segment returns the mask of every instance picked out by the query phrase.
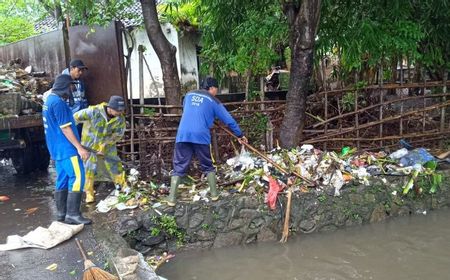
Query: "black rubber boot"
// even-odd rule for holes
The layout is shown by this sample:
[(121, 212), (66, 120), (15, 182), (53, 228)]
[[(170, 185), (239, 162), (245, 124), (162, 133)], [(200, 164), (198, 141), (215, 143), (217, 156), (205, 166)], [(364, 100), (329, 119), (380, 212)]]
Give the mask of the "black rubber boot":
[(65, 219), (67, 208), (67, 201), (68, 191), (67, 189), (65, 190), (55, 191), (54, 195), (55, 203), (56, 201), (57, 215), (57, 221), (63, 222)]
[(80, 208), (82, 196), (82, 192), (69, 192), (67, 198), (67, 213), (65, 217), (65, 223), (72, 224), (91, 224), (91, 220), (83, 217), (81, 213)]

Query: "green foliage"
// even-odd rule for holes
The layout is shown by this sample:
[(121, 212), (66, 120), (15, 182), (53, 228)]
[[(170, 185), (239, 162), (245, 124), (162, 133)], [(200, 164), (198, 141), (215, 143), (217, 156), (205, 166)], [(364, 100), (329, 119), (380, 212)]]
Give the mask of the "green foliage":
[(190, 1), (166, 1), (158, 6), (158, 11), (159, 17), (161, 22), (169, 22), (179, 30), (183, 30), (191, 28), (198, 29), (198, 21), (197, 12), (199, 4), (199, 0), (192, 0)]
[(413, 10), (413, 15), (415, 19), (422, 27), (425, 31), (425, 35), (420, 42), (420, 49), (422, 57), (422, 63), (434, 69), (446, 68), (450, 69), (450, 42), (449, 38), (450, 22), (450, 2), (447, 0), (443, 1), (439, 0), (432, 0), (420, 1), (416, 0), (412, 2)]
[(321, 194), (320, 196), (319, 194), (318, 201), (321, 202), (325, 202), (327, 200), (327, 196), (325, 194)]
[(385, 75), (391, 75), (389, 66), (401, 59), (408, 58), (411, 64), (421, 64), (427, 66), (429, 70), (438, 71), (450, 67), (450, 42), (448, 34), (450, 27), (450, 2), (437, 0), (413, 1), (402, 0), (384, 1), (356, 1), (344, 0), (332, 1), (328, 0), (323, 2), (320, 26), (316, 48), (316, 60), (321, 59), (326, 56), (337, 56), (341, 62), (336, 70), (340, 73), (335, 73), (341, 80), (349, 78), (352, 71), (362, 71), (369, 68), (376, 68), (383, 64)]
[(0, 2), (0, 45), (11, 43), (27, 38), (35, 34), (33, 22), (42, 17), (43, 9), (38, 5), (38, 1), (30, 0), (4, 0)]
[(157, 230), (161, 230), (165, 232), (169, 237), (178, 239), (177, 240), (177, 245), (182, 245), (185, 241), (185, 233), (179, 228), (177, 224), (174, 216), (166, 215), (168, 214), (164, 214), (158, 217), (156, 215), (152, 220), (156, 223), (157, 227), (156, 229), (151, 232), (152, 236), (156, 236), (161, 232), (157, 232)]
[(382, 64), (388, 64), (391, 59), (396, 59), (400, 54), (415, 59), (420, 57), (418, 50), (419, 42), (425, 35), (423, 27), (413, 19), (413, 8), (410, 1), (401, 0), (385, 1), (357, 1), (341, 0), (339, 1), (325, 1), (322, 10), (321, 20), (316, 52), (318, 60), (329, 54), (337, 55), (340, 59), (341, 66), (339, 70), (347, 74), (354, 70), (360, 70), (365, 66), (372, 67)]
[(34, 35), (35, 33), (33, 24), (26, 19), (16, 16), (5, 18), (0, 17), (0, 45), (6, 44), (18, 41)]
[(161, 233), (161, 229), (160, 229), (156, 227), (155, 227), (153, 228), (152, 228), (151, 232), (151, 236), (155, 236), (154, 237), (159, 235)]
[(131, 12), (126, 12), (125, 8), (134, 4), (135, 0), (104, 0), (98, 1), (90, 0), (84, 1), (71, 0), (64, 2), (62, 1), (64, 10), (71, 15), (72, 20), (79, 24), (96, 25), (106, 26), (113, 20), (135, 19), (142, 22), (142, 14), (135, 14)]
[(200, 26), (203, 32), (201, 57), (204, 63), (202, 71), (210, 73), (212, 71), (215, 76), (222, 77), (233, 71), (242, 75), (247, 73), (262, 74), (280, 57), (275, 50), (279, 45), (287, 45), (287, 27), (286, 20), (277, 2), (265, 0), (261, 1), (200, 0), (201, 6), (198, 13), (202, 15)]
[(153, 117), (154, 116), (156, 112), (154, 108), (144, 108), (144, 115), (151, 117)]
[(353, 110), (354, 110), (355, 100), (355, 92), (350, 91), (350, 92), (345, 93), (342, 97), (341, 101), (341, 105), (342, 107), (344, 112), (349, 112)]
[(425, 171), (425, 175), (421, 176), (418, 181), (418, 186), (422, 188), (425, 192), (432, 194), (436, 193), (437, 189), (441, 186), (443, 179), (443, 175), (440, 173), (436, 171), (437, 166), (437, 162), (435, 161), (429, 161), (424, 165)]
[(120, 203), (124, 203), (128, 201), (128, 200), (132, 198), (132, 196), (130, 195), (123, 194), (119, 194), (118, 198), (118, 202)]
[(201, 225), (201, 228), (205, 230), (207, 230), (211, 229), (211, 225), (210, 225), (206, 223), (205, 223)]
[(264, 140), (264, 134), (266, 131), (268, 120), (268, 116), (264, 114), (258, 112), (252, 115), (243, 117), (239, 122), (241, 126), (245, 129), (246, 133), (246, 137), (248, 138), (251, 143), (255, 143), (256, 144), (261, 143), (261, 140)]

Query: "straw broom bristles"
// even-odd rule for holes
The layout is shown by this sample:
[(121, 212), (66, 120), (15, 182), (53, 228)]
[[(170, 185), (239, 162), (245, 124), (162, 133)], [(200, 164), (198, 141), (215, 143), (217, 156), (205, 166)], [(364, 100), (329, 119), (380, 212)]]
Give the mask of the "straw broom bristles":
[(83, 280), (119, 280), (119, 278), (97, 267), (91, 260), (87, 259), (87, 257), (78, 239), (76, 238), (75, 240), (78, 247), (84, 260), (85, 272), (84, 270), (83, 276)]

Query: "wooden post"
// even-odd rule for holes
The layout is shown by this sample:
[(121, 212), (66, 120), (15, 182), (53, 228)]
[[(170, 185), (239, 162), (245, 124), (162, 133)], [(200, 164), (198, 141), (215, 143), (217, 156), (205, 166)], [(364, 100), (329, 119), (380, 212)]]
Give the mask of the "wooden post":
[[(426, 125), (426, 112), (427, 111), (423, 110), (422, 119), (422, 133), (425, 133)], [(427, 108), (426, 107), (426, 99), (424, 95), (423, 97), (423, 109)], [(424, 139), (423, 137), (422, 139)]]
[[(441, 108), (441, 112), (440, 129), (442, 133), (445, 129), (445, 122), (446, 112), (446, 108)], [(448, 71), (444, 70), (443, 79), (443, 93), (446, 94), (447, 92), (447, 87)], [(445, 95), (444, 97), (442, 97), (443, 102), (445, 102), (447, 100)]]
[(358, 140), (357, 141), (357, 145), (358, 151), (360, 148), (360, 143), (359, 139), (360, 135), (359, 126), (359, 122), (358, 105), (358, 90), (356, 90), (355, 93), (355, 98), (354, 107), (355, 113), (355, 120), (356, 136)]
[(273, 148), (273, 125), (270, 119), (269, 119), (266, 126), (266, 151), (271, 151)]
[[(143, 65), (143, 55), (144, 49), (143, 45), (139, 45), (138, 47), (138, 51), (139, 69), (139, 92), (140, 104), (141, 106), (144, 105), (144, 84)], [(141, 107), (140, 109), (140, 113), (143, 114), (144, 114), (144, 107)]]
[[(379, 82), (380, 98), (379, 117), (380, 122), (382, 121), (383, 117), (383, 110), (384, 94), (383, 87), (382, 89), (383, 83), (383, 65), (381, 62), (379, 72)], [(384, 124), (380, 123), (379, 130), (379, 137), (382, 138), (383, 136), (383, 125)], [(380, 140), (380, 147), (383, 147), (383, 140)]]
[(264, 84), (264, 77), (260, 77), (260, 98), (261, 102), (260, 107), (261, 110), (265, 110), (264, 99), (265, 99)]
[(133, 166), (135, 163), (134, 144), (134, 116), (133, 97), (132, 70), (131, 66), (129, 69), (129, 77), (130, 91), (129, 89), (130, 97), (130, 135), (130, 140), (131, 146), (130, 144), (131, 159)]
[(219, 152), (218, 145), (217, 133), (215, 128), (212, 129), (211, 138), (212, 146), (214, 154), (215, 162), (217, 164), (221, 163), (221, 159), (219, 158), (220, 156)]
[[(403, 85), (404, 78), (403, 71), (403, 59), (401, 56), (400, 61), (400, 85)], [(400, 118), (399, 123), (399, 135), (403, 135), (403, 118)], [(400, 109), (400, 113), (403, 114), (404, 107), (404, 103), (405, 102), (401, 101)], [(401, 89), (400, 99), (402, 100), (403, 98), (403, 90)], [(409, 71), (408, 74), (409, 76)]]
[[(325, 92), (325, 100), (324, 107), (325, 105), (324, 112), (324, 116), (326, 122), (328, 119), (328, 92)], [(326, 135), (327, 134), (328, 124), (329, 123), (326, 123), (324, 129), (324, 135)], [(324, 142), (324, 146), (323, 147), (325, 152), (327, 149), (327, 142)]]

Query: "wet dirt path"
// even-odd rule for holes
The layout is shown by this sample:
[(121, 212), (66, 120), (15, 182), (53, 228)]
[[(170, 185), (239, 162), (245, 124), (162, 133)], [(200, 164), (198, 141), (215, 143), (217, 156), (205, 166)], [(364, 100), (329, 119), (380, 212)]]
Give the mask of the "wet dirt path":
[[(34, 173), (27, 176), (17, 176), (15, 170), (10, 166), (2, 164), (0, 168), (0, 195), (6, 195), (11, 199), (5, 202), (0, 202), (0, 243), (5, 243), (7, 235), (23, 235), (39, 226), (48, 227), (53, 220), (55, 209), (53, 194), (55, 174), (51, 167), (47, 173)], [(49, 250), (33, 249), (26, 249), (4, 252), (0, 252), (0, 279), (34, 280), (41, 279), (51, 280), (74, 279), (81, 279), (84, 267), (80, 254), (73, 238)], [(90, 258), (101, 267), (105, 264), (105, 258), (94, 239), (91, 226), (87, 226), (76, 236), (83, 241), (86, 251), (91, 253)], [(58, 265), (55, 271), (46, 270), (46, 267), (54, 263)]]

